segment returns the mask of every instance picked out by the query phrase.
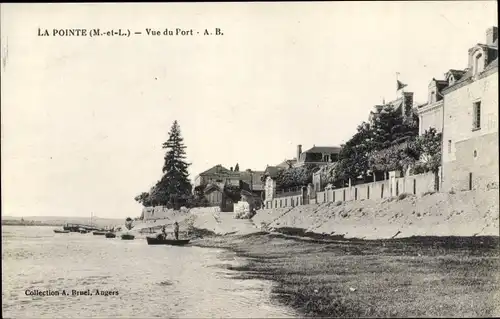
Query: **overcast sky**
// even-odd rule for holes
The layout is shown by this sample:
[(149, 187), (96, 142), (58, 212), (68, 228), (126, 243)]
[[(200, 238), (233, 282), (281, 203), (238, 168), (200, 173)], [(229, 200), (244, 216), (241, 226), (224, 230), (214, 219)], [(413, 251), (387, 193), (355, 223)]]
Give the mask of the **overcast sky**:
[[(2, 214), (18, 216), (48, 215), (87, 216), (92, 212), (99, 217), (140, 216), (141, 206), (134, 201), (135, 195), (150, 188), (161, 176), (164, 152), (161, 147), (174, 120), (178, 120), (186, 143), (191, 177), (217, 164), (260, 170), (294, 156), (297, 143), (306, 149), (316, 145), (340, 145), (354, 133), (357, 125), (366, 120), (373, 105), (396, 98), (396, 72), (414, 93), (416, 101), (425, 103), (428, 83), (433, 77), (440, 78), (450, 68), (460, 69), (467, 67), (467, 50), (478, 42), (485, 43), (485, 30), (497, 22), (497, 2), (464, 1), (460, 2), (379, 2), (187, 4), (72, 4), (1, 4), (2, 59), (7, 63), (1, 65), (2, 157)], [(38, 29), (73, 28), (128, 29), (145, 33), (145, 28), (164, 30), (178, 28), (200, 30), (199, 36), (159, 37), (138, 36), (124, 37), (37, 37)], [(203, 30), (221, 28), (223, 36), (201, 36)]]

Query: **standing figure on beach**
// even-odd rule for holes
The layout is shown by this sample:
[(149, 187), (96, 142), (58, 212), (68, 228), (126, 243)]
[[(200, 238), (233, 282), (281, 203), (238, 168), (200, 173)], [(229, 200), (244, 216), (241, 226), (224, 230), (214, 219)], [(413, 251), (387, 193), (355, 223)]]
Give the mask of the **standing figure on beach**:
[(167, 237), (166, 231), (166, 227), (164, 224), (162, 227), (162, 231), (163, 239), (166, 239)]
[(174, 225), (174, 231), (175, 239), (178, 240), (179, 230), (179, 226), (177, 222), (175, 222)]

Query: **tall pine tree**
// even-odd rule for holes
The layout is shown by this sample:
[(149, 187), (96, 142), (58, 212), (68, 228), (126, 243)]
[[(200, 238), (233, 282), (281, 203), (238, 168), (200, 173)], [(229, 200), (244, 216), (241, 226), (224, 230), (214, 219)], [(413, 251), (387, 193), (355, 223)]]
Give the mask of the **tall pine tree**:
[(174, 121), (170, 131), (168, 140), (162, 145), (162, 148), (167, 150), (164, 160), (165, 160), (162, 171), (164, 175), (157, 185), (156, 188), (156, 192), (159, 196), (158, 202), (165, 205), (178, 209), (180, 205), (184, 204), (191, 194), (192, 188), (189, 178), (188, 168), (190, 164), (185, 161), (186, 157), (185, 147), (181, 133), (180, 128), (177, 121)]

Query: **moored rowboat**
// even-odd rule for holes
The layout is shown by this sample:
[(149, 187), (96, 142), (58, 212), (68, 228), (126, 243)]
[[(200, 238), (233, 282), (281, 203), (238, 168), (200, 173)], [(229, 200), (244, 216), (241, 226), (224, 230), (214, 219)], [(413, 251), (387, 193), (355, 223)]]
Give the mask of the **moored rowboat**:
[(103, 231), (95, 231), (94, 230), (93, 235), (104, 235), (107, 233)]
[(54, 231), (53, 229), (54, 233), (68, 233), (71, 231), (67, 230), (62, 230), (54, 229)]
[(132, 240), (136, 237), (134, 235), (128, 234), (122, 234), (121, 237), (122, 240)]
[(146, 238), (148, 245), (166, 245), (183, 246), (188, 244), (190, 240), (188, 239), (183, 239), (179, 240), (173, 239), (167, 239), (150, 237), (146, 237)]
[(108, 238), (115, 238), (116, 236), (117, 235), (111, 232), (109, 232), (105, 234), (105, 237)]

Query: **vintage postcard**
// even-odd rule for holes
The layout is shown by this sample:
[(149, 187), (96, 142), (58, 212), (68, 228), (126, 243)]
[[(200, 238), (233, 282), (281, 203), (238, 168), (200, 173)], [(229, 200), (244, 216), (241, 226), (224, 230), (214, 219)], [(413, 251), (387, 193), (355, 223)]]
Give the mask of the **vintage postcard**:
[(0, 4), (1, 38), (2, 318), (156, 318), (413, 317), (500, 317), (500, 281), (498, 103), (498, 33), (497, 1), (358, 1), (304, 2), (299, 2)]

